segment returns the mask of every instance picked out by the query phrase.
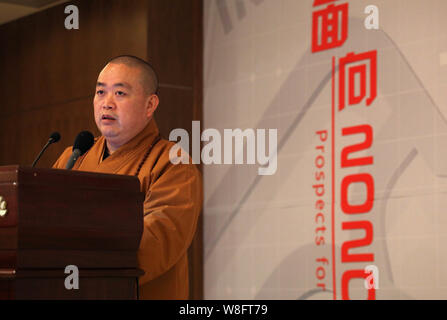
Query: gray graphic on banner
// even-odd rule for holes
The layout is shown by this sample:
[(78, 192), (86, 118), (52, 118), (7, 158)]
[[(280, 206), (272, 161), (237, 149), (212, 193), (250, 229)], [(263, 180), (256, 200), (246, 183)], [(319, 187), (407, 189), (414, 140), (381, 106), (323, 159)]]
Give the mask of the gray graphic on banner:
[[(229, 12), (227, 0), (216, 0), (216, 2), (219, 14), (220, 20), (222, 24), (225, 33), (227, 34), (234, 29), (233, 21)], [(236, 11), (238, 19), (241, 20), (246, 16), (247, 12), (244, 0), (236, 0), (235, 4), (236, 6)], [(250, 0), (253, 4), (258, 5), (260, 4), (265, 0)]]

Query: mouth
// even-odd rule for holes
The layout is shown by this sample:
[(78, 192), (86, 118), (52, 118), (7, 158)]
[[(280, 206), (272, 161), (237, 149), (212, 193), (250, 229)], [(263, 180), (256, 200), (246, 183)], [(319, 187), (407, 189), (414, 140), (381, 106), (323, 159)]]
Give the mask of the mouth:
[(101, 120), (116, 120), (116, 118), (110, 115), (102, 115)]

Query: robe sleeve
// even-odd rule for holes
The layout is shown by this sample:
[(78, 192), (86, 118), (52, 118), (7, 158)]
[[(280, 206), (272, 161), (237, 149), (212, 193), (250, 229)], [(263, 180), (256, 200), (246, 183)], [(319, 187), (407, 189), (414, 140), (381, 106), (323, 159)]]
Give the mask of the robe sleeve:
[(147, 191), (144, 204), (144, 219), (143, 232), (138, 253), (139, 267), (146, 272), (140, 279), (140, 285), (145, 283), (161, 275), (173, 267), (186, 252), (192, 241), (201, 209), (203, 198), (202, 183), (201, 176), (194, 164), (180, 164), (174, 165), (167, 161), (161, 170), (153, 170), (151, 177), (151, 182)]

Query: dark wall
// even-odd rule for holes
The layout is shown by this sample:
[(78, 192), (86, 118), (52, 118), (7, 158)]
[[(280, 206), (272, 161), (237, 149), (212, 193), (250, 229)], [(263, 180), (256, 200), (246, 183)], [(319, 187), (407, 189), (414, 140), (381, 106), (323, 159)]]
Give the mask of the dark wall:
[(148, 13), (148, 3), (144, 1), (129, 0), (123, 1), (87, 1), (73, 1), (79, 8), (80, 30), (65, 30), (64, 25), (65, 16), (64, 11), (65, 5), (57, 6), (45, 11), (0, 26), (0, 93), (3, 98), (0, 102), (0, 164), (30, 164), (53, 130), (59, 130), (62, 136), (61, 142), (51, 147), (41, 160), (38, 166), (49, 167), (55, 161), (64, 148), (72, 144), (77, 133), (83, 129), (92, 130), (95, 134), (99, 134), (94, 124), (92, 103), (97, 75), (107, 59), (119, 54), (128, 53), (143, 57), (147, 57)]
[[(120, 54), (132, 54), (146, 59), (153, 64), (160, 77), (160, 104), (155, 116), (162, 135), (167, 138), (171, 130), (180, 127), (191, 131), (191, 120), (202, 120), (202, 0), (81, 0), (69, 2), (79, 7), (80, 30), (65, 30), (64, 25), (65, 15), (64, 10), (66, 3), (24, 18), (0, 26), (0, 165), (16, 164), (30, 165), (53, 131), (60, 131), (62, 138), (60, 142), (50, 147), (38, 163), (39, 167), (50, 167), (65, 148), (72, 144), (78, 132), (88, 130), (99, 136), (93, 117), (93, 98), (97, 76), (107, 60)], [(191, 298), (203, 298), (202, 279), (202, 221), (200, 221), (197, 235), (190, 250)]]

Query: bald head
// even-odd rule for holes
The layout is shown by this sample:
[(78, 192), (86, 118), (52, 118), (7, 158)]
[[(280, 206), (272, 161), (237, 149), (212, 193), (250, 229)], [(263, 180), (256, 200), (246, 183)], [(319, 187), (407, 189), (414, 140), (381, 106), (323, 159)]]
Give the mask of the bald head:
[(129, 55), (123, 55), (114, 58), (109, 61), (108, 64), (122, 64), (132, 68), (138, 69), (140, 72), (140, 82), (143, 88), (146, 95), (157, 94), (158, 92), (158, 79), (157, 75), (155, 71), (151, 65), (145, 61), (137, 57)]

